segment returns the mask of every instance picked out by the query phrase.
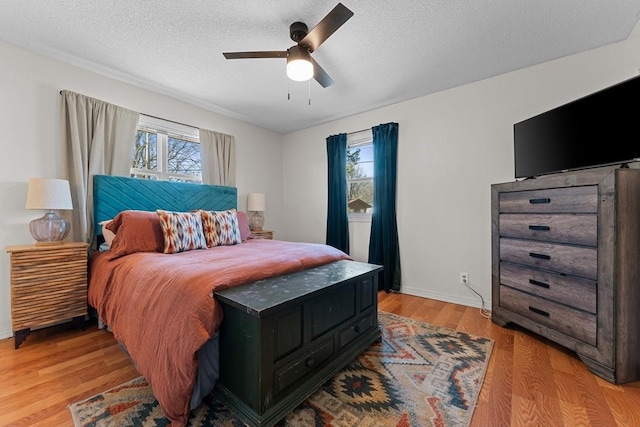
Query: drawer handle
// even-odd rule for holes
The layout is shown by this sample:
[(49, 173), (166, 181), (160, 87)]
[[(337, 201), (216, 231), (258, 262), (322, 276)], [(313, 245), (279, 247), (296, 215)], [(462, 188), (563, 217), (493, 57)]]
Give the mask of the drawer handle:
[(549, 260), (552, 258), (548, 255), (531, 252), (529, 254), (530, 257), (547, 260)]
[(551, 202), (550, 198), (538, 198), (534, 199), (530, 199), (529, 202), (531, 204), (544, 204), (549, 203)]
[(527, 227), (531, 230), (540, 231), (549, 231), (550, 229), (550, 227), (549, 226), (535, 225), (530, 225)]
[(538, 309), (534, 307), (529, 306), (528, 309), (533, 312), (540, 315), (547, 317), (549, 317), (550, 316), (548, 312)]
[(306, 366), (310, 368), (314, 366), (315, 364), (315, 359), (311, 358), (308, 358), (305, 363), (306, 363)]
[(354, 330), (356, 333), (360, 333), (361, 329), (360, 325), (355, 325)]
[(528, 279), (530, 284), (545, 288), (549, 289), (549, 284), (532, 279)]

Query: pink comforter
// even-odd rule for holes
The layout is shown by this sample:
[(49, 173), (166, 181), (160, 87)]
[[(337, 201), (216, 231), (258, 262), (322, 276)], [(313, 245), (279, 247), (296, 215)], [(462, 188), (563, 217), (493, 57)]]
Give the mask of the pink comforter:
[(147, 378), (161, 407), (174, 426), (185, 426), (188, 419), (190, 398), (197, 374), (197, 351), (216, 331), (222, 320), (222, 311), (213, 297), (213, 292), (266, 278), (303, 270), (350, 257), (329, 245), (256, 239), (232, 246), (224, 246), (173, 254), (151, 253), (147, 252), (131, 254), (111, 261), (100, 252), (91, 259), (88, 299), (100, 317), (111, 329), (116, 339), (123, 343), (134, 361), (139, 372)]

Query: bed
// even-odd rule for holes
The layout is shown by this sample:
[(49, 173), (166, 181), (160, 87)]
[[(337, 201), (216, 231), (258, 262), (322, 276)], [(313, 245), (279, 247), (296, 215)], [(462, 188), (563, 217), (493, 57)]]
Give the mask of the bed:
[[(225, 351), (220, 342), (219, 332), (224, 316), (221, 307), (214, 294), (246, 285), (313, 269), (340, 261), (352, 261), (348, 255), (328, 245), (252, 239), (244, 232), (231, 243), (210, 246), (190, 240), (192, 246), (166, 254), (167, 242), (173, 236), (164, 229), (163, 215), (181, 213), (190, 220), (203, 213), (225, 213), (227, 219), (235, 217), (237, 227), (230, 221), (232, 230), (249, 229), (237, 207), (237, 190), (232, 187), (189, 184), (97, 175), (94, 179), (94, 225), (111, 219), (110, 227), (115, 235), (108, 250), (97, 250), (90, 256), (88, 300), (102, 324), (106, 325), (131, 358), (138, 371), (147, 378), (164, 413), (174, 426), (186, 426), (190, 410), (199, 405), (204, 396), (212, 391), (219, 377), (219, 354)], [(102, 227), (96, 226), (96, 242), (104, 241)], [(371, 324), (372, 332), (360, 346), (367, 344), (375, 335)], [(202, 215), (202, 228), (207, 236), (206, 221)], [(228, 223), (218, 223), (218, 230), (228, 227)], [(254, 425), (263, 425), (260, 413)], [(369, 315), (377, 325), (377, 320)]]

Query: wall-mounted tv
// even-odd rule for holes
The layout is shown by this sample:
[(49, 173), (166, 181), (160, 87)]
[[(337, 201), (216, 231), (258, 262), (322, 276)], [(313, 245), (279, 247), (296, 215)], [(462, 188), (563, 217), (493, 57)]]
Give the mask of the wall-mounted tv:
[(622, 82), (515, 124), (514, 131), (515, 178), (525, 178), (566, 171), (615, 164), (623, 164), (640, 158), (640, 91), (640, 76)]

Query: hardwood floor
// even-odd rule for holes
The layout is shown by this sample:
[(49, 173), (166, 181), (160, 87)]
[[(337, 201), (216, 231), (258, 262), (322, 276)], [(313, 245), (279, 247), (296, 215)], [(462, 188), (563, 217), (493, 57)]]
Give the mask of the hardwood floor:
[[(640, 381), (620, 386), (613, 385), (592, 374), (573, 353), (542, 338), (518, 328), (501, 328), (482, 316), (478, 309), (408, 295), (379, 293), (380, 310), (491, 338), (495, 341), (484, 383), (471, 423), (471, 427), (526, 426), (627, 427), (640, 426)], [(138, 376), (130, 361), (109, 333), (92, 325), (84, 331), (73, 329), (71, 323), (33, 332), (18, 350), (14, 350), (13, 338), (0, 340), (0, 426), (72, 426), (72, 421), (67, 406)]]

